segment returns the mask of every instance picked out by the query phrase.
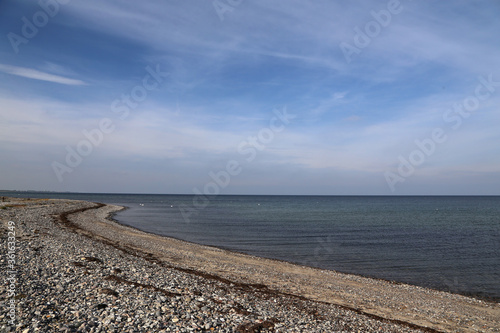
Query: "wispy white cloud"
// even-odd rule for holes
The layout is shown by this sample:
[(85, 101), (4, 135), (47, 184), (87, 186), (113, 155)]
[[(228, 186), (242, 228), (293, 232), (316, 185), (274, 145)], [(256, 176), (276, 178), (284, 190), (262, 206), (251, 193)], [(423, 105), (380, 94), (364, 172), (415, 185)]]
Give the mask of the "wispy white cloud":
[(313, 116), (319, 116), (325, 113), (330, 112), (334, 112), (336, 111), (335, 107), (345, 103), (344, 99), (347, 94), (348, 94), (347, 90), (342, 92), (336, 92), (334, 93), (330, 96), (320, 101), (318, 105), (311, 110), (310, 113)]
[(86, 83), (82, 81), (77, 79), (73, 79), (56, 75), (51, 74), (37, 70), (29, 68), (0, 64), (0, 71), (9, 74), (36, 80), (44, 81), (66, 85), (86, 85)]

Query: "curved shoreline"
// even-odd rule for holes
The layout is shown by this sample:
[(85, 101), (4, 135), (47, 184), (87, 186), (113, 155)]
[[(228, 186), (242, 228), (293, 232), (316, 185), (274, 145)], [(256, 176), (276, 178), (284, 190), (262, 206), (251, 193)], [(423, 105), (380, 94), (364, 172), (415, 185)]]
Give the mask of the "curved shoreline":
[[(132, 254), (135, 256), (140, 256), (146, 260), (155, 262), (157, 264), (162, 264), (165, 266), (191, 274), (197, 275), (231, 285), (234, 285), (249, 291), (273, 295), (274, 294), (281, 294), (306, 300), (306, 297), (299, 295), (291, 294), (269, 289), (266, 285), (238, 282), (229, 280), (220, 276), (211, 274), (198, 270), (186, 268), (182, 268), (169, 265), (166, 265), (147, 252), (139, 252)], [(295, 265), (295, 264), (282, 260), (260, 257), (245, 253), (213, 246), (196, 243), (168, 236), (160, 235), (145, 231), (135, 227), (123, 224), (113, 218), (114, 214), (129, 207), (117, 206), (117, 210), (108, 212), (106, 219), (123, 227), (132, 229), (135, 231), (152, 235), (158, 237), (186, 243), (192, 246), (197, 246), (208, 247), (213, 249), (244, 256), (248, 256), (257, 259), (264, 259)], [(421, 326), (408, 322), (396, 319), (390, 319), (366, 312), (359, 309), (339, 304), (334, 304), (340, 307), (353, 311), (359, 314), (368, 316), (377, 320), (388, 321), (401, 325), (421, 330), (425, 332), (441, 332), (428, 327)], [(98, 206), (66, 212), (60, 215), (60, 220), (67, 220), (66, 224), (71, 224), (70, 220), (68, 216), (73, 214), (84, 213), (88, 211), (110, 205), (94, 202)], [(105, 243), (129, 254), (128, 250), (116, 244), (105, 241)], [(99, 235), (87, 234), (87, 236), (92, 238), (97, 241), (102, 241), (104, 240), (93, 238)], [(297, 265), (305, 268), (318, 269), (313, 267), (302, 265)], [(331, 304), (324, 301), (316, 301), (322, 303)], [(386, 281), (390, 283), (400, 283), (398, 282)], [(71, 225), (71, 228), (79, 228)], [(345, 273), (336, 272), (344, 275)], [(83, 231), (84, 229), (78, 229)], [(138, 251), (142, 250), (134, 249)]]
[(470, 292), (460, 292), (452, 291), (425, 286), (408, 282), (386, 279), (359, 273), (355, 273), (332, 269), (316, 267), (276, 258), (256, 255), (257, 254), (248, 253), (232, 249), (228, 247), (198, 243), (173, 236), (154, 233), (155, 232), (146, 231), (134, 226), (120, 222), (115, 216), (117, 214), (121, 211), (132, 208), (125, 206), (118, 206), (122, 208), (109, 214), (108, 219), (109, 220), (124, 227), (156, 236), (169, 239), (173, 239), (195, 245), (211, 247), (211, 248), (218, 249), (232, 253), (254, 257), (272, 260), (301, 267), (321, 270), (325, 271), (329, 271), (340, 274), (357, 276), (363, 278), (381, 281), (392, 284), (410, 285), (427, 289), (437, 292), (442, 292), (459, 295), (466, 297), (473, 298), (478, 300), (495, 304), (500, 303), (500, 298), (496, 298)]
[[(89, 264), (75, 260), (75, 255), (61, 256), (52, 249), (62, 246), (68, 246), (67, 242), (59, 243), (55, 234), (76, 239), (76, 250), (91, 253), (84, 258), (92, 258), (110, 267), (102, 277), (103, 284), (126, 284), (184, 299), (182, 294), (163, 285), (167, 282), (160, 277), (171, 275), (183, 275), (186, 283), (199, 279), (204, 281), (202, 289), (214, 284), (230, 293), (253, 299), (245, 308), (236, 307), (237, 317), (225, 315), (233, 321), (253, 317), (247, 309), (264, 306), (275, 312), (276, 305), (266, 299), (272, 299), (281, 307), (288, 308), (293, 304), (309, 304), (301, 310), (294, 305), (295, 310), (316, 323), (309, 327), (317, 329), (321, 326), (341, 321), (342, 316), (324, 313), (350, 313), (360, 325), (375, 325), (383, 331), (401, 331), (500, 332), (500, 304), (415, 286), (297, 265), (272, 259), (268, 259), (148, 233), (113, 220), (112, 215), (122, 207), (69, 200), (47, 200), (40, 203), (36, 199), (7, 210), (16, 212), (17, 218), (26, 220), (26, 233), (35, 226), (46, 231), (22, 246), (28, 248), (40, 240), (35, 249), (50, 241), (60, 245), (45, 247), (49, 258), (57, 258), (65, 265), (88, 268)], [(296, 330), (298, 326), (286, 326), (288, 321), (294, 319), (288, 314), (283, 317), (265, 317), (251, 325), (260, 325), (264, 328), (290, 327)], [(149, 279), (124, 273), (123, 267), (134, 267), (153, 272), (163, 272), (157, 277), (148, 273)], [(214, 307), (218, 306), (213, 294), (202, 292), (203, 299), (215, 299)], [(28, 215), (36, 209), (41, 210), (43, 218)], [(48, 216), (53, 216), (54, 227), (50, 227)], [(119, 292), (122, 300), (129, 300), (124, 292)], [(112, 266), (121, 266), (122, 273), (118, 273)], [(28, 270), (26, 280), (33, 278)], [(119, 263), (125, 259), (129, 264)], [(44, 269), (45, 263), (37, 269)], [(77, 279), (86, 279), (84, 275)], [(137, 294), (136, 298), (144, 295)]]
[[(362, 314), (401, 323), (406, 323), (415, 327), (436, 330), (443, 330), (464, 328), (462, 324), (449, 326), (449, 318), (434, 323), (423, 316), (412, 313), (394, 312), (408, 305), (406, 300), (392, 304), (388, 307), (379, 303), (378, 306), (374, 304), (378, 294), (388, 294), (389, 290), (399, 289), (391, 298), (405, 298), (410, 290), (419, 297), (430, 294), (429, 302), (420, 302), (430, 304), (439, 300), (446, 303), (462, 301), (474, 303), (474, 307), (480, 304), (488, 304), (477, 299), (397, 282), (368, 278), (352, 274), (348, 274), (293, 264), (289, 262), (259, 257), (242, 253), (199, 244), (146, 232), (110, 219), (109, 213), (106, 217), (109, 224), (113, 224), (123, 230), (128, 229), (133, 231), (135, 237), (143, 237), (160, 242), (185, 246), (192, 253), (184, 254), (184, 261), (177, 258), (173, 268), (187, 269), (193, 272), (202, 271), (205, 277), (209, 274), (212, 278), (223, 279), (228, 283), (239, 283), (243, 285), (257, 285), (268, 290), (345, 307)], [(337, 286), (333, 290), (345, 289), (358, 287), (362, 284), (372, 284), (368, 289), (353, 297), (336, 297), (332, 289), (324, 286), (316, 280), (324, 281), (332, 278), (336, 278), (341, 287)], [(134, 247), (134, 250), (141, 251), (153, 261), (167, 263), (171, 254), (149, 248)], [(210, 256), (214, 256), (218, 264), (228, 265), (228, 261), (238, 261), (230, 265), (241, 265), (242, 267), (221, 270), (218, 266), (207, 265), (205, 260)], [(299, 282), (289, 282), (289, 277), (283, 278), (269, 278), (272, 274), (269, 269), (274, 270), (279, 269), (281, 274), (300, 278)], [(247, 266), (255, 269), (255, 265), (267, 267), (258, 274), (246, 274)], [(498, 303), (491, 303), (496, 309), (496, 313), (500, 315)], [(201, 260), (194, 252), (203, 252)], [(470, 311), (465, 311), (462, 315), (468, 315), (473, 311), (471, 306)], [(199, 261), (193, 262), (196, 257)], [(311, 283), (313, 277), (316, 281)]]

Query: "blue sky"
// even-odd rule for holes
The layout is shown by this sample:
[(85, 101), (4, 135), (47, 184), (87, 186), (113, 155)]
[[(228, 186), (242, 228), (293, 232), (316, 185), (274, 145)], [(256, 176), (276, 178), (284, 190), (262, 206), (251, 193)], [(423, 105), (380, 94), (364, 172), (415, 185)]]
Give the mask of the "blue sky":
[[(280, 1), (249, 0), (183, 1), (65, 0), (19, 1), (9, 0), (0, 2), (0, 188), (90, 192), (187, 193), (214, 191), (223, 194), (398, 194), (500, 194), (500, 40), (499, 1), (464, 1), (442, 2), (397, 0), (383, 1)], [(238, 172), (228, 173), (228, 162), (237, 163)], [(94, 143), (83, 133), (94, 133)], [(290, 114), (284, 121), (276, 115)]]

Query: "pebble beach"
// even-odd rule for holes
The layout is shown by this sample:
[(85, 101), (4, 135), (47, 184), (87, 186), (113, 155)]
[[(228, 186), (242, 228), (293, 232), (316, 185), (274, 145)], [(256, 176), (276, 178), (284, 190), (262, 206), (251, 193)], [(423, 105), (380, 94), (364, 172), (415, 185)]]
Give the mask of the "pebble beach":
[[(115, 222), (111, 215), (124, 207), (72, 200), (3, 198), (0, 207), (2, 257), (0, 262), (3, 279), (0, 291), (2, 306), (0, 314), (0, 332), (300, 332), (500, 332), (500, 304), (405, 284), (322, 270), (191, 243), (147, 233)], [(15, 249), (11, 244), (15, 236)]]

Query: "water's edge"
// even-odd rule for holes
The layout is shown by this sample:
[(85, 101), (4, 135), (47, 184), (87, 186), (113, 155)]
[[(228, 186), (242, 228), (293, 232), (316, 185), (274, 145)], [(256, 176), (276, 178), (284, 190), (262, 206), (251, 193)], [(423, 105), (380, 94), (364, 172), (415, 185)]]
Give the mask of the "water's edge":
[[(444, 209), (446, 198), (417, 199), (357, 198), (326, 198), (328, 204), (319, 210), (310, 208), (314, 203), (310, 198), (252, 197), (227, 196), (216, 201), (189, 224), (179, 219), (178, 209), (170, 209), (170, 203), (184, 203), (192, 196), (170, 196), (79, 194), (58, 193), (2, 192), (0, 195), (18, 197), (49, 197), (82, 200), (118, 205), (126, 208), (112, 214), (109, 218), (119, 224), (156, 235), (226, 250), (295, 264), (396, 283), (409, 284), (495, 302), (500, 302), (500, 291), (498, 287), (499, 267), (497, 260), (499, 252), (498, 208), (494, 207), (500, 197), (494, 197), (487, 200), (473, 199), (474, 205), (467, 204), (468, 197), (450, 200), (458, 203)], [(379, 210), (382, 204), (394, 210), (398, 214), (397, 224), (386, 223), (383, 215), (375, 215), (371, 212)], [(368, 216), (375, 222), (355, 224), (352, 215)], [(463, 221), (443, 222), (449, 214), (464, 215)], [(341, 204), (325, 213), (326, 219), (321, 216), (324, 209), (334, 205), (338, 200)], [(404, 208), (391, 206), (393, 201), (408, 205)], [(418, 225), (415, 221), (430, 220), (431, 224)], [(430, 204), (438, 201), (440, 211)], [(312, 215), (316, 215), (311, 221), (302, 219)], [(351, 223), (327, 222), (346, 220)], [(338, 213), (340, 217), (331, 216), (332, 212)], [(419, 213), (424, 215), (415, 217), (410, 215)], [(304, 211), (291, 206), (301, 206)], [(253, 203), (261, 201), (258, 206)]]

